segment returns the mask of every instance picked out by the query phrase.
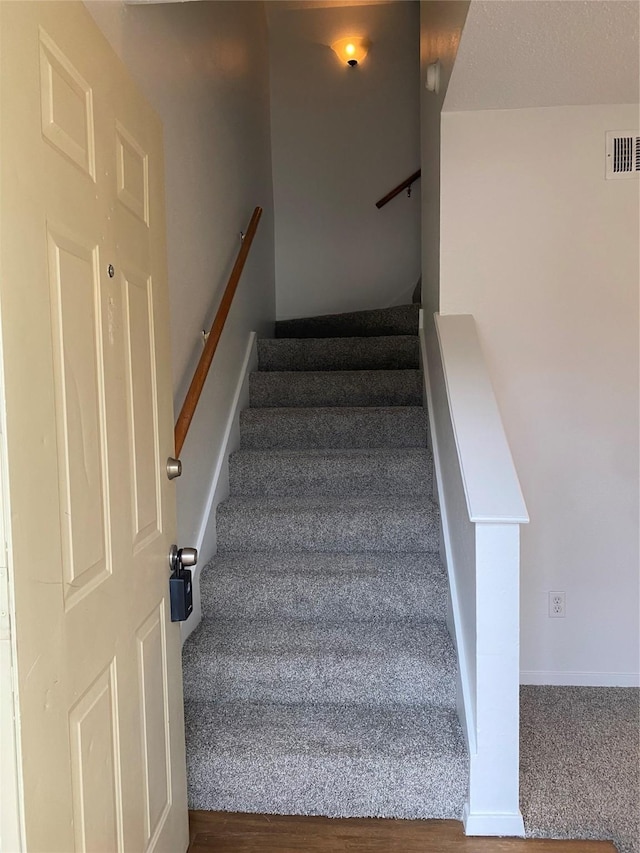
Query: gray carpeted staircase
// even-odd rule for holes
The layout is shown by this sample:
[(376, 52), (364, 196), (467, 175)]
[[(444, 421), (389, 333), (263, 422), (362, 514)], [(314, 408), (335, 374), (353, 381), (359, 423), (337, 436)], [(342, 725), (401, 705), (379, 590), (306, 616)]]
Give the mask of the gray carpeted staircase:
[(241, 448), (230, 457), (230, 496), (217, 510), (218, 554), (201, 576), (203, 621), (184, 647), (184, 683), (190, 808), (271, 813), (437, 818), (460, 818), (467, 785), (467, 755), (455, 708), (456, 657), (446, 626), (447, 581), (438, 557), (439, 515), (431, 500), (432, 462), (427, 447), (417, 335), (417, 305), (383, 310), (282, 322), (276, 325), (276, 339), (259, 341), (259, 371), (250, 377), (250, 408), (241, 413)]

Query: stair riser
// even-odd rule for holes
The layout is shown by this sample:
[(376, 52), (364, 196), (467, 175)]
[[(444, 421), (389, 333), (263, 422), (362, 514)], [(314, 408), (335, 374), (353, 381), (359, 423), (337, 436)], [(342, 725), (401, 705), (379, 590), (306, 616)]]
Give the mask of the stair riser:
[(254, 409), (244, 410), (240, 415), (241, 447), (249, 449), (359, 449), (376, 448), (425, 447), (427, 434), (425, 416), (421, 407), (376, 410), (364, 409), (339, 409), (264, 410)]
[[(411, 756), (365, 758), (327, 755), (287, 754), (271, 761), (262, 767), (260, 778), (256, 775), (253, 755), (232, 754), (215, 757), (205, 763), (197, 752), (193, 757), (188, 750), (187, 761), (189, 780), (189, 809), (292, 815), (321, 815), (332, 817), (420, 818), (461, 820), (468, 775), (467, 761), (464, 756), (426, 760), (417, 752)], [(372, 799), (371, 792), (381, 790), (380, 779), (385, 779), (386, 796)]]
[(370, 311), (354, 312), (350, 314), (332, 315), (283, 321), (278, 321), (275, 326), (275, 338), (304, 338), (414, 335), (418, 335), (418, 306), (412, 305)]
[(288, 457), (262, 455), (258, 457), (240, 452), (232, 455), (229, 462), (230, 490), (232, 495), (249, 497), (290, 496), (294, 495), (347, 497), (367, 494), (427, 497), (432, 494), (432, 463), (428, 454), (396, 455), (389, 458), (383, 455), (360, 457), (354, 454), (343, 457), (329, 454), (325, 457), (294, 456)]
[(234, 701), (260, 701), (276, 703), (300, 703), (302, 696), (306, 702), (381, 705), (400, 703), (417, 705), (425, 703), (440, 707), (455, 709), (455, 682), (451, 671), (444, 662), (439, 665), (429, 665), (417, 654), (398, 655), (394, 657), (359, 659), (358, 664), (358, 678), (354, 679), (352, 659), (326, 654), (292, 654), (285, 651), (277, 655), (257, 652), (249, 654), (220, 653), (215, 660), (203, 659), (191, 663), (192, 677), (184, 695), (191, 700), (202, 701), (222, 696), (233, 697)]
[(258, 341), (259, 371), (330, 371), (353, 370), (383, 370), (418, 369), (420, 365), (419, 356), (419, 342), (417, 336), (400, 336), (396, 337), (311, 339), (262, 339)]
[(421, 406), (423, 402), (421, 372), (414, 370), (397, 371), (313, 372), (253, 373), (250, 377), (250, 405), (254, 408), (277, 407), (343, 407), (366, 406), (377, 407), (400, 406)]
[(455, 711), (406, 705), (389, 707), (353, 706), (348, 711), (340, 705), (302, 703), (295, 705), (271, 705), (255, 702), (212, 705), (208, 702), (186, 702), (185, 715), (190, 808), (290, 814), (324, 814), (334, 817), (460, 818), (465, 798), (468, 767), (462, 731)]
[[(256, 779), (254, 759), (240, 754), (217, 756), (203, 766), (188, 753), (187, 762), (189, 777), (189, 809), (288, 815), (323, 815), (327, 817), (367, 817), (417, 819), (427, 816), (432, 820), (461, 820), (466, 795), (467, 763), (464, 755), (452, 760), (447, 756), (435, 761), (426, 761), (417, 753), (408, 760), (402, 755), (395, 760), (383, 759), (336, 758), (325, 755), (318, 756), (284, 755), (264, 767), (262, 779)], [(388, 794), (384, 799), (379, 796), (372, 800), (371, 791), (379, 791), (381, 778), (387, 779)], [(433, 803), (448, 803), (447, 807), (435, 808)], [(278, 778), (279, 785), (268, 784), (274, 778)], [(249, 790), (246, 779), (253, 780)], [(313, 794), (322, 790), (323, 797)], [(211, 784), (211, 777), (216, 780), (215, 786)]]
[(468, 768), (462, 731), (455, 711), (425, 706), (353, 706), (349, 709), (335, 704), (311, 704), (303, 701), (297, 705), (283, 704), (186, 702), (185, 713), (190, 807), (217, 810), (312, 814), (349, 817), (366, 816), (417, 818), (460, 818), (465, 797)]
[(309, 509), (273, 510), (268, 503), (261, 509), (242, 510), (224, 503), (219, 505), (217, 512), (217, 539), (219, 551), (290, 551), (348, 551), (369, 552), (382, 551), (435, 552), (439, 551), (439, 536), (438, 519), (430, 505), (395, 510), (370, 508), (354, 509), (340, 506)]
[(379, 618), (390, 620), (407, 619), (411, 620), (446, 619), (446, 581), (443, 573), (419, 574), (388, 577), (372, 574), (337, 576), (302, 573), (298, 575), (270, 573), (240, 576), (210, 571), (201, 577), (200, 585), (203, 613), (206, 617), (215, 618), (303, 620), (312, 621), (373, 620)]

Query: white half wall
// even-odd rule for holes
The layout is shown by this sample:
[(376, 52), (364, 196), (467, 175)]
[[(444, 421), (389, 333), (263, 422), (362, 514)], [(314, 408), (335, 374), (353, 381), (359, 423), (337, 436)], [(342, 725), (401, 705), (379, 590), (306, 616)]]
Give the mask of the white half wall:
[[(605, 131), (638, 129), (638, 106), (614, 105), (442, 113), (441, 255), (440, 313), (474, 315), (531, 520), (521, 533), (521, 668), (524, 682), (637, 684), (639, 667), (638, 434), (639, 387), (638, 382), (639, 180), (605, 180)], [(566, 592), (566, 618), (548, 617), (548, 592)]]
[[(276, 224), (277, 315), (280, 319), (409, 303), (420, 274), (420, 183), (414, 185), (411, 199), (402, 194), (379, 211), (374, 203), (419, 168), (419, 3), (399, 2), (382, 5), (363, 4), (328, 8), (283, 8), (277, 3), (268, 3), (270, 26), (273, 169)], [(348, 35), (366, 36), (372, 43), (367, 57), (355, 69), (341, 63), (328, 45)]]
[(472, 316), (435, 315), (435, 323), (425, 324), (421, 311), (420, 337), (437, 495), (442, 523), (441, 555), (449, 578), (451, 612), (447, 623), (456, 643), (458, 658), (458, 710), (469, 749), (469, 786), (463, 819), (467, 835), (523, 835), (524, 829), (519, 803), (519, 528), (529, 520)]
[(168, 268), (171, 300), (174, 403), (177, 415), (202, 349), (202, 330), (211, 325), (240, 245), (240, 230), (245, 230), (255, 206), (262, 206), (264, 213), (182, 455), (184, 472), (176, 483), (178, 506), (178, 545), (201, 548), (200, 565), (211, 557), (214, 542), (206, 533), (212, 486), (224, 454), (229, 414), (233, 406), (250, 332), (270, 335), (275, 313), (268, 44), (266, 12), (263, 2), (214, 2), (126, 5), (118, 1), (86, 0), (85, 5), (163, 120), (165, 147)]

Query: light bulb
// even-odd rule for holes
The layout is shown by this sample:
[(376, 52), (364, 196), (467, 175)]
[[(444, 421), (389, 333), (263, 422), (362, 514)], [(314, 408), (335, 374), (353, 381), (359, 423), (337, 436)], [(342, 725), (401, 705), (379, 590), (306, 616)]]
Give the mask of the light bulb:
[(369, 46), (367, 38), (351, 36), (352, 37), (346, 37), (335, 42), (331, 46), (338, 57), (352, 67), (356, 66), (359, 62), (363, 60), (367, 54)]

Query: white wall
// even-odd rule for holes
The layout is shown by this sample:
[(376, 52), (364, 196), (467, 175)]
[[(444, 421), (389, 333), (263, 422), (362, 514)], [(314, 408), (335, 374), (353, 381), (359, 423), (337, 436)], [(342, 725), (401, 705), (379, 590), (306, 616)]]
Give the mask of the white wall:
[(215, 546), (212, 527), (204, 525), (213, 477), (222, 451), (228, 417), (238, 385), (251, 330), (268, 335), (275, 313), (273, 239), (273, 211), (270, 143), (268, 37), (264, 4), (260, 2), (204, 2), (135, 6), (85, 0), (89, 10), (163, 120), (165, 140), (166, 192), (169, 276), (171, 304), (174, 400), (177, 414), (202, 349), (201, 330), (210, 326), (240, 244), (239, 231), (245, 229), (255, 205), (265, 208), (260, 226), (183, 453), (184, 475), (177, 481), (179, 544), (201, 547), (201, 565), (210, 557)]
[[(420, 90), (421, 150), (421, 211), (422, 299), (425, 317), (425, 326), (429, 331), (433, 315), (439, 308), (440, 250), (440, 119), (443, 104), (455, 62), (462, 31), (469, 8), (469, 0), (420, 0), (420, 70), (421, 86)], [(428, 92), (425, 87), (428, 65), (439, 60), (441, 67), (439, 92)]]
[[(409, 200), (404, 193), (379, 211), (374, 203), (419, 167), (419, 7), (415, 1), (380, 5), (282, 10), (278, 3), (268, 3), (270, 28), (273, 166), (276, 225), (277, 316), (284, 318), (386, 306), (409, 301), (420, 274), (420, 187), (417, 183)], [(341, 63), (328, 45), (345, 35), (367, 35), (372, 44), (367, 58), (354, 70)]]
[[(638, 129), (638, 107), (616, 105), (447, 113), (442, 116), (441, 276), (440, 312), (474, 314), (531, 519), (522, 532), (521, 655), (522, 680), (552, 683), (637, 683), (639, 666), (638, 509), (638, 283), (639, 184), (637, 180), (605, 181), (605, 131)], [(548, 591), (566, 591), (566, 618), (548, 618)]]

